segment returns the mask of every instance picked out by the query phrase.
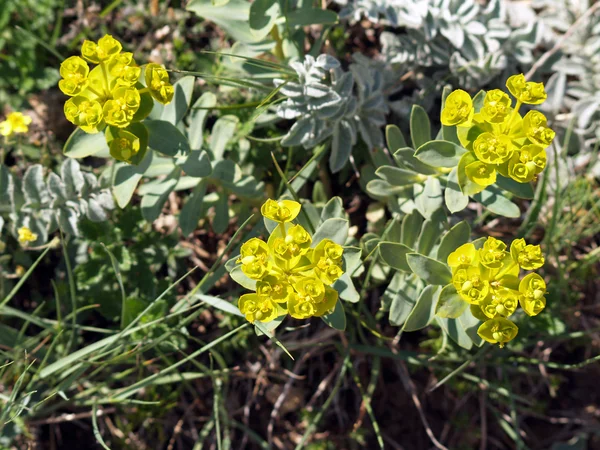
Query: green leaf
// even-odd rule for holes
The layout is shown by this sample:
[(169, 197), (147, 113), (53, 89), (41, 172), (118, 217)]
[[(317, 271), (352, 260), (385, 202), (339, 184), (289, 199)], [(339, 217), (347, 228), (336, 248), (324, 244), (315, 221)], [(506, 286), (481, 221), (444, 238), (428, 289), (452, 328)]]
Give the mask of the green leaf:
[(406, 258), (407, 254), (414, 251), (410, 248), (403, 244), (391, 242), (380, 242), (380, 246), (379, 249), (381, 257), (385, 263), (396, 270), (411, 271)]
[(463, 314), (458, 318), (459, 323), (465, 332), (476, 346), (481, 347), (485, 341), (476, 333), (481, 323), (477, 318), (473, 316), (470, 308), (467, 308)]
[(448, 176), (446, 187), (444, 194), (445, 202), (447, 207), (451, 213), (455, 213), (461, 211), (467, 207), (469, 200), (469, 196), (463, 193), (460, 187), (458, 177), (458, 168), (454, 167)]
[(171, 157), (179, 157), (190, 154), (190, 147), (187, 138), (183, 135), (181, 131), (170, 122), (162, 120), (147, 120), (144, 122), (147, 127), (149, 132), (149, 147)]
[(533, 199), (535, 194), (533, 188), (532, 183), (519, 183), (510, 178), (506, 178), (498, 174), (496, 182), (497, 186), (506, 191), (511, 193), (520, 198), (527, 199)]
[(206, 190), (206, 181), (200, 181), (187, 199), (186, 202), (181, 210), (179, 217), (179, 224), (183, 235), (186, 236), (193, 232), (196, 228), (201, 217), (203, 202)]
[[(269, 335), (273, 335), (275, 330), (280, 326), (287, 316), (288, 315), (282, 315), (269, 322), (265, 323), (261, 323), (265, 329), (269, 332)], [(255, 326), (255, 332), (257, 336), (261, 336), (265, 335), (259, 328)]]
[(415, 244), (421, 232), (421, 228), (423, 223), (423, 218), (418, 211), (414, 210), (414, 211), (407, 215), (404, 219), (402, 223), (402, 235), (401, 242), (406, 245), (415, 248)]
[(453, 142), (441, 140), (434, 140), (425, 143), (418, 148), (415, 153), (415, 157), (424, 163), (434, 167), (445, 167), (452, 168), (457, 166), (463, 154), (467, 153), (467, 150)]
[(399, 149), (404, 148), (407, 146), (406, 142), (401, 130), (395, 125), (387, 125), (385, 131), (388, 150), (393, 154)]
[(215, 107), (217, 101), (216, 95), (209, 91), (208, 91), (202, 94), (202, 96), (197, 99), (192, 108), (192, 112), (190, 114), (190, 125), (188, 131), (188, 136), (190, 148), (193, 150), (201, 150), (204, 138), (204, 129), (207, 116), (209, 112), (209, 108)]
[(228, 314), (244, 317), (244, 316), (235, 305), (227, 301), (217, 297), (200, 294), (194, 294), (193, 298), (212, 306)]
[(322, 222), (328, 219), (333, 218), (346, 219), (347, 215), (344, 209), (342, 199), (337, 196), (330, 199), (326, 204), (321, 213), (320, 220)]
[(210, 159), (206, 151), (200, 150), (192, 150), (187, 157), (178, 158), (177, 163), (187, 175), (199, 178), (209, 176), (212, 172), (212, 167)]
[(414, 185), (414, 191), (415, 195), (414, 198), (415, 204), (419, 212), (427, 219), (431, 218), (434, 213), (442, 207), (443, 203), (443, 198), (440, 180), (436, 177), (428, 177), (425, 182), (423, 188), (419, 185)]
[(413, 105), (410, 118), (410, 128), (411, 138), (414, 149), (417, 149), (427, 142), (430, 141), (431, 137), (430, 121), (426, 112), (420, 105)]
[(404, 187), (393, 186), (385, 180), (380, 179), (376, 179), (368, 182), (366, 188), (368, 194), (378, 197), (387, 197), (396, 195), (404, 191)]
[(345, 331), (346, 325), (346, 318), (345, 313), (342, 302), (338, 300), (336, 303), (334, 311), (330, 314), (322, 316), (321, 319), (330, 327), (341, 331)]
[(261, 38), (257, 37), (252, 33), (249, 23), (250, 3), (243, 0), (231, 0), (224, 5), (214, 5), (210, 2), (205, 0), (193, 0), (187, 5), (187, 10), (193, 12), (199, 16), (216, 23), (232, 37), (234, 41), (239, 41), (249, 43), (261, 41)]
[(435, 285), (445, 285), (451, 282), (451, 273), (446, 265), (426, 256), (416, 253), (412, 253), (407, 255), (408, 264), (413, 272), (427, 283)]
[(351, 272), (347, 270), (333, 283), (332, 287), (338, 291), (340, 298), (344, 300), (353, 303), (357, 303), (360, 299), (360, 295), (356, 289), (352, 280), (350, 276)]
[(423, 222), (417, 245), (418, 252), (425, 255), (429, 255), (438, 239), (444, 230), (447, 219), (443, 210), (439, 209), (433, 214), (431, 218)]
[(185, 76), (179, 80), (173, 85), (174, 89), (174, 95), (173, 99), (169, 104), (165, 105), (161, 115), (161, 120), (169, 122), (173, 125), (177, 125), (182, 120), (186, 113), (191, 102), (195, 81), (195, 77), (191, 76)]
[(218, 119), (213, 127), (211, 134), (210, 147), (215, 160), (221, 160), (223, 157), (227, 143), (231, 140), (235, 132), (235, 130), (239, 122), (239, 118), (237, 116), (229, 115), (225, 115)]
[(215, 206), (215, 214), (212, 225), (213, 229), (216, 234), (220, 234), (224, 233), (227, 228), (229, 224), (229, 214), (228, 195), (224, 192), (220, 192), (218, 200)]
[(468, 308), (469, 304), (461, 298), (452, 284), (448, 284), (441, 290), (435, 310), (435, 314), (442, 318), (459, 318), (464, 312)]
[(123, 163), (116, 164), (116, 167), (113, 182), (112, 191), (119, 207), (124, 208), (130, 201), (137, 186), (143, 175), (149, 167), (153, 157), (153, 152), (148, 151), (140, 164), (136, 166)]
[(103, 132), (92, 134), (88, 134), (78, 127), (69, 137), (63, 149), (63, 154), (68, 157), (73, 158), (83, 158), (89, 156), (106, 157), (110, 157), (109, 149)]
[(500, 190), (491, 186), (485, 190), (473, 196), (474, 199), (484, 205), (490, 212), (506, 217), (513, 218), (517, 218), (521, 215), (519, 207), (514, 203), (504, 196)]
[(257, 281), (249, 278), (245, 275), (241, 269), (241, 266), (235, 264), (236, 257), (229, 261), (233, 261), (233, 268), (229, 271), (230, 276), (235, 282), (239, 284), (243, 287), (250, 290), (255, 291), (256, 289), (256, 285)]
[(459, 247), (469, 241), (471, 233), (471, 229), (469, 225), (466, 221), (461, 221), (452, 227), (443, 237), (437, 251), (437, 259), (440, 261), (445, 263), (450, 253), (451, 253)]
[(440, 170), (426, 164), (422, 162), (414, 156), (415, 151), (411, 148), (408, 147), (399, 149), (393, 154), (393, 158), (399, 166), (413, 171), (423, 175), (438, 175), (440, 172)]
[(291, 12), (286, 15), (286, 22), (289, 27), (316, 25), (318, 24), (327, 25), (338, 24), (338, 15), (333, 11), (314, 8), (298, 9)]
[(249, 18), (249, 22), (251, 33), (259, 39), (261, 40), (268, 36), (276, 20), (281, 13), (278, 0), (255, 0), (250, 7)]
[(348, 236), (349, 226), (348, 220), (343, 219), (327, 219), (319, 225), (313, 236), (312, 246), (313, 248), (324, 239), (329, 239), (338, 244), (343, 246)]
[(402, 186), (411, 185), (422, 181), (422, 176), (412, 171), (404, 169), (391, 166), (382, 166), (376, 170), (376, 174), (393, 186)]
[(408, 316), (403, 327), (403, 331), (414, 331), (419, 330), (429, 325), (434, 318), (435, 312), (436, 300), (438, 296), (439, 287), (431, 285), (427, 285), (423, 290), (418, 298), (414, 307)]
[(141, 204), (142, 214), (145, 220), (152, 222), (158, 218), (168, 196), (174, 189), (180, 176), (180, 170), (176, 168), (176, 171), (172, 172), (168, 177), (155, 183), (152, 187), (142, 198)]
[[(421, 284), (417, 277), (413, 274), (406, 274), (401, 272), (397, 272), (398, 280), (394, 287), (391, 282), (388, 288), (392, 291), (387, 295), (393, 295), (390, 307), (389, 319), (391, 324), (397, 326), (402, 325), (406, 320), (410, 314), (417, 299), (421, 288)], [(395, 276), (391, 281), (394, 281)]]
[(469, 350), (473, 347), (473, 342), (469, 336), (464, 330), (457, 319), (446, 318), (436, 317), (436, 320), (447, 335), (455, 342), (461, 347)]

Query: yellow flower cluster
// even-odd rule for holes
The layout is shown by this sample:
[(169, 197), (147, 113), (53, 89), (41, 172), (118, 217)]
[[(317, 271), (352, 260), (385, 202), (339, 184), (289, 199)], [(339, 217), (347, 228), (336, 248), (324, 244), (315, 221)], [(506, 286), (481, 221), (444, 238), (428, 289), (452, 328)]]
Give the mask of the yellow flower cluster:
[(261, 212), (263, 216), (278, 223), (267, 242), (254, 237), (242, 245), (240, 255), (236, 262), (240, 265), (242, 272), (251, 279), (256, 280), (256, 293), (242, 295), (238, 301), (238, 307), (249, 322), (269, 322), (280, 316), (288, 314), (297, 319), (304, 319), (316, 316), (322, 316), (332, 312), (338, 300), (338, 292), (330, 286), (343, 274), (342, 265), (343, 247), (328, 239), (323, 240), (313, 247), (311, 236), (303, 226), (291, 223), (299, 214), (302, 205), (294, 201), (286, 200), (280, 201), (268, 200), (262, 205)]
[(545, 149), (550, 145), (556, 133), (547, 126), (547, 119), (540, 111), (531, 110), (523, 118), (518, 112), (523, 104), (537, 105), (543, 103), (547, 97), (543, 83), (527, 82), (523, 74), (510, 76), (506, 83), (508, 90), (516, 100), (514, 107), (508, 94), (498, 89), (487, 92), (479, 111), (475, 111), (473, 100), (468, 93), (462, 90), (455, 90), (447, 97), (441, 116), (442, 125), (457, 127), (457, 134), (461, 143), (469, 152), (463, 156), (465, 174), (480, 190), (496, 182), (497, 173), (521, 183), (528, 183), (544, 170), (547, 158)]
[[(172, 100), (174, 93), (167, 71), (157, 64), (147, 64), (143, 69), (145, 85), (141, 83), (142, 67), (138, 66), (130, 52), (122, 52), (122, 44), (110, 35), (105, 35), (97, 43), (87, 40), (81, 46), (81, 56), (69, 57), (61, 63), (59, 89), (71, 98), (64, 104), (64, 112), (67, 119), (87, 133), (99, 133), (108, 127), (115, 129), (106, 135), (111, 154), (117, 160), (128, 162), (141, 150), (140, 141), (147, 141), (147, 132), (136, 130), (128, 130), (131, 125), (141, 121), (152, 111), (153, 99), (165, 105)], [(89, 63), (98, 65), (90, 70)], [(125, 134), (118, 130), (128, 129)]]
[(23, 246), (27, 246), (29, 243), (34, 242), (38, 239), (38, 235), (37, 234), (33, 232), (27, 227), (23, 226), (17, 230), (18, 234), (18, 239), (19, 243)]
[(474, 244), (468, 243), (461, 246), (448, 256), (447, 262), (452, 270), (452, 283), (460, 297), (471, 305), (473, 315), (484, 322), (478, 329), (479, 336), (488, 342), (502, 346), (517, 336), (518, 328), (509, 318), (520, 305), (527, 315), (534, 316), (540, 313), (545, 307), (546, 284), (541, 276), (532, 272), (520, 279), (520, 269), (528, 271), (536, 270), (543, 266), (544, 260), (540, 247), (526, 244), (525, 239), (517, 239), (513, 241), (508, 252), (506, 243), (489, 236), (482, 247), (477, 250)]
[(5, 121), (0, 122), (0, 135), (7, 137), (16, 134), (20, 134), (27, 133), (30, 125), (32, 121), (31, 117), (25, 115), (20, 112), (11, 112), (7, 117)]

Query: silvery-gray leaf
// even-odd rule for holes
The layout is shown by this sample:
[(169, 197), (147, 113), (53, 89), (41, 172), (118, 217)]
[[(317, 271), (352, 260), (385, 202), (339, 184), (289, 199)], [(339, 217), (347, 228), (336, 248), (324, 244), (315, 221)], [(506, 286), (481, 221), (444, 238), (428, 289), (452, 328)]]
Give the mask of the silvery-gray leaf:
[(63, 207), (58, 210), (58, 221), (59, 225), (63, 232), (69, 235), (78, 236), (79, 234), (79, 230), (77, 225), (78, 221), (78, 216), (76, 212), (72, 209), (67, 207)]
[(44, 205), (50, 202), (50, 195), (43, 179), (43, 167), (39, 164), (35, 164), (27, 169), (23, 178), (23, 192), (26, 202), (31, 205)]
[(64, 184), (59, 176), (53, 172), (50, 172), (47, 178), (47, 182), (48, 188), (52, 196), (55, 199), (62, 201), (66, 200), (67, 196), (66, 190)]
[(315, 65), (322, 68), (326, 70), (329, 70), (334, 69), (340, 66), (340, 64), (338, 60), (334, 57), (330, 55), (326, 54), (320, 54), (316, 60)]
[(293, 124), (286, 136), (282, 139), (281, 144), (284, 146), (292, 146), (301, 145), (306, 135), (312, 132), (313, 125), (309, 118), (302, 118)]
[(66, 187), (66, 191), (69, 197), (80, 195), (85, 182), (79, 163), (75, 159), (67, 158), (61, 166), (61, 177)]
[(92, 221), (97, 222), (101, 222), (107, 220), (107, 215), (104, 209), (101, 204), (91, 197), (87, 202), (87, 209), (86, 214), (88, 218)]

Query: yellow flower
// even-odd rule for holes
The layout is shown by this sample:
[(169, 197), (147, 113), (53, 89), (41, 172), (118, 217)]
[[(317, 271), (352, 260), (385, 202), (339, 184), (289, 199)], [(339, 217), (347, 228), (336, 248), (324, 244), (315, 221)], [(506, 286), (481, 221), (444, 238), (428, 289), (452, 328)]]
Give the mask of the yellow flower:
[(533, 143), (543, 146), (544, 148), (549, 146), (555, 137), (555, 133), (552, 129), (547, 127), (547, 119), (540, 111), (529, 111), (523, 119), (523, 128), (526, 135)]
[(13, 112), (7, 115), (6, 121), (0, 122), (0, 135), (6, 136), (10, 136), (13, 134), (18, 134), (27, 133), (30, 125), (32, 121), (31, 117), (25, 115), (20, 112)]
[(138, 90), (131, 88), (121, 87), (115, 89), (113, 92), (113, 99), (109, 100), (104, 104), (103, 111), (104, 117), (107, 124), (121, 128), (127, 127), (131, 122), (141, 103), (141, 98)]
[(541, 276), (535, 273), (531, 273), (522, 279), (519, 285), (519, 290), (520, 294), (519, 301), (522, 308), (529, 316), (534, 316), (540, 313), (545, 308), (546, 300), (544, 296), (546, 292), (546, 284)]
[(120, 161), (131, 163), (131, 159), (140, 151), (141, 145), (139, 137), (132, 133), (125, 130), (119, 130), (118, 135), (109, 144), (110, 152), (111, 156)]
[(526, 145), (522, 147), (519, 152), (519, 158), (520, 162), (527, 165), (531, 162), (535, 165), (533, 168), (536, 175), (542, 172), (546, 166), (547, 161), (547, 157), (545, 149), (541, 146), (531, 144), (533, 145)]
[(469, 265), (474, 264), (477, 257), (477, 251), (475, 247), (472, 243), (466, 243), (459, 247), (453, 252), (449, 255), (447, 259), (447, 263), (451, 268), (455, 268), (464, 265)]
[(38, 239), (38, 235), (25, 226), (22, 226), (22, 227), (18, 229), (18, 239), (19, 243), (23, 246), (27, 246), (29, 243), (34, 242)]
[(508, 317), (514, 313), (519, 303), (519, 292), (506, 288), (500, 288), (498, 289), (492, 289), (487, 297), (481, 302), (480, 306), (483, 313), (490, 318), (494, 318), (497, 316)]
[(294, 288), (298, 294), (299, 297), (303, 299), (308, 300), (314, 303), (319, 303), (324, 299), (325, 293), (325, 286), (323, 282), (317, 278), (313, 277), (302, 277), (293, 283)]
[(256, 294), (243, 294), (238, 301), (238, 307), (241, 312), (249, 322), (253, 323), (257, 320), (264, 323), (272, 321), (279, 316), (280, 311), (276, 303), (268, 298), (260, 297)]
[(480, 337), (486, 341), (493, 344), (498, 344), (501, 348), (508, 342), (515, 338), (518, 332), (518, 327), (511, 321), (502, 317), (496, 317), (498, 318), (491, 319), (483, 323), (479, 328), (477, 332)]
[(87, 40), (83, 42), (81, 50), (83, 58), (93, 63), (98, 64), (102, 62), (107, 61), (121, 53), (122, 47), (121, 43), (110, 35), (104, 35), (97, 43)]
[(533, 104), (535, 105), (543, 103), (547, 97), (543, 83), (527, 82), (523, 74), (517, 74), (519, 75), (514, 75), (508, 78), (506, 85), (512, 95), (519, 101), (526, 104)]
[(526, 244), (525, 240), (521, 238), (513, 241), (510, 248), (510, 252), (513, 259), (519, 266), (525, 270), (534, 270), (540, 268), (544, 265), (545, 260), (539, 245)]
[(471, 304), (478, 304), (486, 298), (489, 292), (489, 285), (488, 281), (484, 280), (483, 275), (478, 267), (474, 266), (470, 266), (466, 268), (459, 268), (454, 271), (452, 279), (452, 283), (456, 289), (461, 298)]
[(145, 71), (145, 77), (146, 85), (149, 89), (152, 97), (161, 103), (166, 104), (170, 103), (174, 95), (174, 87), (170, 84), (168, 72), (161, 66), (154, 63), (146, 64)]
[(342, 268), (343, 247), (328, 239), (323, 239), (317, 246), (312, 255), (312, 259), (314, 266), (314, 270), (315, 274), (324, 284), (329, 285), (333, 284), (344, 272)]
[(108, 66), (109, 73), (114, 77), (116, 77), (117, 84), (121, 86), (134, 86), (138, 81), (141, 74), (141, 68), (135, 65), (135, 61), (133, 59), (133, 53), (128, 52), (117, 55), (109, 61)]
[(319, 317), (329, 313), (333, 312), (339, 296), (338, 292), (334, 289), (326, 286), (324, 299), (320, 302), (316, 304), (316, 310), (315, 316)]
[(96, 133), (100, 131), (104, 128), (103, 113), (102, 107), (99, 102), (87, 98), (83, 96), (78, 96), (70, 98), (65, 104), (64, 107), (65, 118), (74, 124), (81, 127), (84, 132), (91, 133)]
[(512, 111), (511, 106), (512, 101), (506, 93), (498, 89), (493, 89), (495, 90), (488, 91), (484, 99), (484, 104), (481, 110), (482, 117), (488, 122), (493, 123), (503, 123)]
[(238, 258), (237, 262), (242, 264), (241, 269), (245, 275), (252, 279), (259, 280), (268, 274), (270, 268), (269, 255), (269, 247), (265, 242), (257, 238), (253, 238), (242, 245), (240, 257)]
[(499, 240), (492, 237), (488, 237), (482, 248), (479, 250), (478, 254), (480, 263), (485, 267), (489, 269), (498, 269), (502, 268), (504, 259), (508, 254), (506, 251), (506, 244)]
[(302, 298), (297, 295), (293, 295), (291, 299), (288, 302), (288, 308), (289, 314), (293, 317), (297, 319), (306, 319), (312, 317), (316, 314), (317, 310), (316, 305), (312, 302), (306, 298)]
[(492, 165), (486, 164), (480, 161), (476, 161), (469, 164), (465, 167), (465, 171), (468, 178), (475, 183), (481, 186), (488, 186), (496, 182), (497, 176), (495, 167)]
[(474, 113), (473, 103), (469, 93), (459, 89), (450, 93), (446, 99), (444, 107), (441, 114), (441, 121), (443, 125), (450, 126), (470, 126)]
[(88, 77), (90, 70), (88, 64), (81, 58), (77, 56), (72, 56), (62, 62), (60, 68), (60, 75), (64, 78), (59, 81), (59, 89), (65, 94), (69, 96), (75, 96), (81, 93), (87, 86)]
[(501, 164), (509, 160), (513, 152), (513, 145), (509, 137), (505, 135), (498, 135), (488, 132), (484, 132), (478, 136), (473, 145), (474, 152), (479, 160), (487, 164)]
[(266, 297), (277, 303), (286, 303), (294, 293), (292, 286), (288, 283), (286, 278), (282, 277), (277, 277), (272, 275), (268, 275), (264, 279), (257, 282), (256, 292), (261, 297)]
[(299, 214), (301, 207), (300, 203), (290, 200), (277, 201), (269, 199), (261, 206), (261, 212), (263, 216), (271, 220), (282, 223), (289, 222), (295, 219)]

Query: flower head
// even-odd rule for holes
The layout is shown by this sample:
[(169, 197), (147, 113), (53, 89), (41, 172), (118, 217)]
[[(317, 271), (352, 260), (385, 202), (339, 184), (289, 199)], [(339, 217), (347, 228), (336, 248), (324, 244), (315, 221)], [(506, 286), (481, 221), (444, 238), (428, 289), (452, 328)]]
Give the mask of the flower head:
[(249, 322), (253, 323), (257, 320), (261, 322), (270, 322), (279, 316), (279, 309), (276, 303), (275, 303), (269, 298), (260, 296), (256, 294), (245, 294), (240, 297), (238, 301), (238, 307), (240, 311), (246, 318)]
[(484, 101), (484, 105), (480, 111), (485, 121), (492, 123), (503, 123), (512, 111), (511, 106), (512, 101), (506, 93), (498, 89), (487, 91)]
[(535, 105), (543, 103), (547, 97), (543, 83), (527, 82), (523, 74), (517, 74), (519, 75), (514, 75), (508, 78), (506, 85), (512, 95), (522, 103)]
[(517, 262), (519, 266), (525, 270), (535, 270), (541, 268), (544, 264), (545, 260), (539, 245), (526, 244), (525, 239), (516, 239), (511, 243), (510, 252), (513, 260)]
[(277, 201), (269, 199), (261, 206), (261, 212), (263, 216), (271, 220), (282, 223), (289, 222), (295, 219), (299, 214), (301, 207), (300, 203), (290, 200)]
[(459, 247), (453, 252), (449, 255), (447, 259), (447, 263), (451, 268), (455, 268), (460, 266), (469, 265), (473, 264), (476, 260), (477, 256), (477, 251), (475, 247), (472, 243), (466, 243)]
[(105, 120), (107, 124), (121, 128), (127, 127), (131, 122), (141, 103), (141, 98), (138, 90), (131, 88), (121, 87), (113, 90), (113, 99), (107, 101), (104, 105), (103, 112)]
[(473, 145), (474, 152), (479, 160), (487, 164), (501, 164), (509, 160), (513, 152), (513, 145), (509, 137), (505, 135), (497, 135), (486, 131), (478, 136)]
[(523, 128), (526, 135), (533, 143), (540, 145), (544, 148), (549, 146), (555, 137), (555, 133), (552, 129), (547, 127), (547, 119), (541, 112), (533, 110), (528, 112), (523, 119)]
[(10, 136), (13, 134), (20, 134), (27, 133), (30, 125), (32, 121), (31, 117), (25, 115), (20, 112), (11, 112), (7, 117), (5, 121), (0, 122), (0, 135), (5, 136)]
[(468, 178), (475, 183), (481, 186), (488, 186), (496, 182), (497, 177), (494, 165), (486, 164), (480, 161), (476, 161), (469, 164), (465, 167), (465, 171)]
[(80, 94), (87, 86), (88, 77), (90, 70), (88, 64), (81, 58), (77, 56), (71, 56), (61, 63), (60, 70), (60, 74), (62, 78), (59, 82), (59, 89), (65, 94), (69, 96), (74, 96)]
[(150, 63), (145, 68), (145, 78), (146, 84), (150, 91), (152, 97), (162, 104), (166, 104), (170, 103), (174, 95), (174, 87), (170, 84), (168, 72), (161, 66), (154, 63)]
[(117, 160), (131, 163), (132, 158), (139, 152), (141, 147), (140, 142), (140, 138), (131, 132), (124, 130), (119, 130), (117, 136), (109, 143), (110, 154)]
[(480, 337), (486, 341), (493, 344), (499, 344), (501, 348), (508, 342), (515, 338), (518, 332), (518, 327), (511, 321), (502, 317), (496, 317), (485, 322), (480, 326), (477, 332)]
[(474, 114), (473, 103), (469, 94), (462, 90), (458, 89), (449, 94), (445, 102), (444, 108), (441, 114), (441, 121), (443, 125), (450, 126), (470, 126)]
[(81, 96), (72, 97), (65, 103), (64, 108), (65, 117), (74, 124), (81, 127), (86, 133), (96, 133), (102, 130), (105, 124), (103, 118), (104, 117), (102, 107), (99, 102), (87, 98), (81, 95)]
[(519, 290), (520, 294), (519, 301), (524, 311), (530, 316), (535, 316), (545, 308), (546, 302), (545, 296), (546, 292), (546, 284), (541, 276), (535, 273), (531, 273), (522, 279), (519, 285)]
[(87, 61), (97, 64), (107, 61), (121, 53), (122, 47), (121, 43), (110, 35), (105, 35), (96, 43), (92, 41), (86, 40), (84, 42), (81, 49), (82, 55)]

